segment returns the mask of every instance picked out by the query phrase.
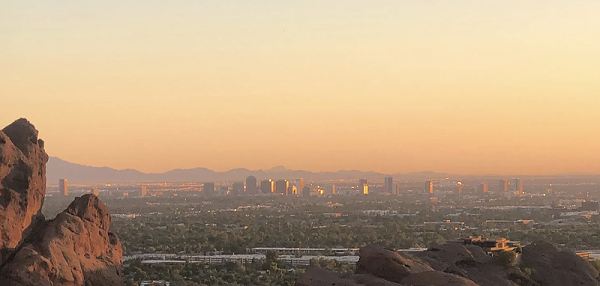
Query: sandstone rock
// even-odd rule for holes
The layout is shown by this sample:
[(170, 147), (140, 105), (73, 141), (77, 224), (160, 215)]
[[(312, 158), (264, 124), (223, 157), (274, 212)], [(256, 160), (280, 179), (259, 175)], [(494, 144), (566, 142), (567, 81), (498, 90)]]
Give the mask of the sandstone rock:
[(414, 273), (433, 271), (431, 267), (417, 258), (409, 258), (403, 256), (397, 252), (374, 246), (371, 246), (360, 249), (360, 258), (355, 269), (357, 274), (370, 274), (389, 281), (399, 283), (406, 277)]
[(5, 255), (0, 258), (0, 262), (4, 262), (8, 254), (22, 243), (23, 239), (27, 237), (36, 224), (44, 220), (41, 214), (41, 209), (46, 190), (45, 167), (48, 157), (44, 150), (44, 142), (38, 138), (38, 132), (33, 125), (25, 119), (20, 119), (0, 131), (0, 248)]
[(480, 286), (472, 281), (468, 279), (450, 274), (445, 273), (436, 271), (430, 272), (424, 272), (412, 274), (408, 276), (402, 280), (402, 284), (408, 286)]
[(560, 286), (569, 285), (596, 286), (600, 285), (600, 283), (597, 279), (599, 275), (598, 271), (588, 262), (573, 253), (563, 252), (551, 243), (538, 241), (531, 244), (523, 248), (523, 252), (521, 258), (521, 262), (524, 267), (533, 269), (532, 278), (540, 284), (546, 286)]
[(1, 270), (0, 286), (3, 278), (10, 285), (22, 286), (47, 285), (95, 286), (108, 285), (122, 285), (122, 250), (120, 242), (113, 234), (108, 231), (110, 224), (110, 213), (95, 195), (88, 194), (74, 200), (69, 207), (41, 229), (36, 231), (35, 237), (18, 250), (15, 255)]

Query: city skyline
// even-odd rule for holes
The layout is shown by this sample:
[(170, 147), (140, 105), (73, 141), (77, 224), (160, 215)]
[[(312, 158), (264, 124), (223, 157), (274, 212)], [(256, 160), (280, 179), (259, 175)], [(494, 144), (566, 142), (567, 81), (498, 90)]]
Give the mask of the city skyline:
[(599, 1), (467, 1), (460, 5), (447, 1), (306, 1), (282, 4), (267, 0), (247, 1), (193, 1), (163, 2), (131, 1), (39, 2), (3, 1), (0, 5), (0, 32), (5, 40), (0, 52), (0, 90), (5, 108), (0, 116), (3, 125), (23, 116), (35, 123), (46, 143), (47, 152), (66, 160), (89, 165), (154, 172), (202, 166), (220, 171), (236, 168), (263, 169), (281, 165), (294, 169), (317, 171), (356, 169), (386, 173), (426, 171), (468, 174), (523, 174), (600, 173), (600, 116), (596, 107), (600, 105), (600, 55), (600, 40), (593, 36), (600, 26)]

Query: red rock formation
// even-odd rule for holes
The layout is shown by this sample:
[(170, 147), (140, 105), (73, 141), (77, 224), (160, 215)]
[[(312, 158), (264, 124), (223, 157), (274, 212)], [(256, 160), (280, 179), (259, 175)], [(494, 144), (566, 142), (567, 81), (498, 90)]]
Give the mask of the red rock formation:
[(433, 271), (433, 269), (428, 265), (415, 258), (411, 259), (403, 256), (397, 252), (374, 246), (371, 246), (360, 249), (360, 258), (357, 264), (356, 273), (359, 274), (370, 274), (389, 281), (399, 283), (406, 277), (414, 273)]
[(121, 270), (122, 250), (120, 242), (113, 234), (108, 231), (111, 219), (109, 212), (96, 196), (89, 194), (75, 199), (67, 209), (58, 215), (54, 220), (50, 221), (41, 229), (37, 231), (35, 240), (25, 244), (17, 251), (15, 255), (2, 269), (1, 276), (12, 285), (24, 286), (43, 285), (67, 285), (71, 286), (112, 285), (122, 285)]
[[(0, 247), (5, 254), (10, 253), (12, 249), (16, 248), (31, 231), (37, 222), (42, 221), (41, 208), (45, 194), (46, 181), (45, 176), (46, 170), (45, 165), (48, 160), (48, 156), (44, 150), (44, 142), (38, 138), (38, 132), (33, 125), (25, 119), (20, 119), (0, 131)], [(0, 254), (0, 262), (4, 260)]]
[(560, 251), (557, 247), (548, 242), (538, 241), (524, 247), (522, 257), (521, 255), (522, 266), (533, 269), (532, 278), (545, 286), (560, 286), (569, 285), (592, 286), (599, 286), (600, 282), (598, 281), (599, 275), (598, 271), (588, 262), (573, 253)]
[(118, 238), (109, 232), (111, 217), (107, 209), (95, 195), (86, 195), (75, 199), (68, 208), (51, 221), (45, 221), (40, 213), (46, 189), (45, 167), (48, 157), (45, 152), (43, 141), (39, 140), (37, 131), (26, 119), (19, 119), (0, 132), (0, 254), (4, 254), (0, 259), (0, 285), (23, 286), (89, 286), (122, 285), (122, 249)]

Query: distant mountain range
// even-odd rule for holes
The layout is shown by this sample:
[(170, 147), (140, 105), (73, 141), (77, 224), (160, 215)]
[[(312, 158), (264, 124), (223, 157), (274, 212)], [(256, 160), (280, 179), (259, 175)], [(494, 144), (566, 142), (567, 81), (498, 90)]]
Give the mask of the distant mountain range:
[[(363, 178), (372, 179), (382, 179), (390, 174), (386, 174), (374, 172), (367, 172), (356, 170), (342, 170), (334, 172), (313, 172), (301, 170), (291, 170), (281, 166), (276, 167), (266, 170), (250, 170), (242, 168), (234, 169), (224, 172), (218, 172), (205, 168), (177, 169), (162, 173), (145, 173), (131, 169), (119, 170), (107, 167), (94, 167), (68, 162), (56, 157), (50, 157), (47, 167), (47, 180), (49, 184), (57, 184), (59, 179), (66, 178), (72, 183), (108, 183), (131, 182), (177, 182), (244, 181), (250, 175), (255, 176), (258, 180), (269, 179), (286, 179), (291, 180), (301, 178), (309, 180), (337, 180), (342, 179), (347, 180)], [(441, 180), (447, 178), (458, 180), (465, 180), (485, 177), (486, 179), (501, 178), (513, 178), (518, 176), (489, 174), (483, 175), (462, 175), (431, 172), (426, 172), (401, 173), (391, 174), (397, 180)], [(586, 178), (600, 181), (600, 175), (594, 174), (584, 174), (578, 173), (547, 176), (519, 176), (522, 178), (557, 177)]]
[[(255, 176), (258, 180), (267, 179), (291, 179), (303, 178), (308, 180), (349, 179), (367, 178), (372, 179), (383, 179), (387, 174), (354, 170), (342, 170), (335, 172), (314, 172), (299, 170), (290, 170), (282, 166), (266, 170), (233, 169), (225, 172), (216, 172), (207, 168), (177, 169), (163, 173), (145, 173), (131, 169), (119, 170), (107, 167), (94, 167), (68, 162), (56, 157), (50, 157), (47, 167), (47, 180), (49, 184), (56, 184), (60, 178), (66, 178), (72, 183), (139, 182), (195, 182), (218, 181), (243, 181), (250, 175)], [(419, 172), (406, 174), (393, 174), (394, 178), (419, 179), (434, 179), (450, 177), (452, 175), (432, 172)]]

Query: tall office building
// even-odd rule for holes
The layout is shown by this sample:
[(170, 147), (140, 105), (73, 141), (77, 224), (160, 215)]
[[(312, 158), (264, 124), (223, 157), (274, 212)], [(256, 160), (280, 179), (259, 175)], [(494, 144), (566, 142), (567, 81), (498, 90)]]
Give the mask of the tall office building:
[(368, 182), (366, 178), (362, 179), (359, 179), (358, 187), (361, 188), (362, 188), (363, 185), (368, 184)]
[[(305, 182), (303, 178), (299, 178), (301, 179), (296, 179), (295, 183), (295, 187), (297, 192), (301, 192), (304, 188), (305, 184)], [(296, 194), (295, 192), (294, 194)]]
[(523, 184), (522, 180), (517, 178), (517, 179), (514, 180), (514, 186), (515, 194), (518, 195), (522, 195), (523, 193)]
[(147, 186), (141, 186), (141, 195), (142, 197), (147, 196)]
[(499, 180), (499, 191), (502, 192), (508, 192), (509, 187), (508, 180), (504, 179), (500, 179), (502, 180)]
[(457, 194), (460, 195), (462, 194), (462, 189), (463, 185), (462, 182), (459, 181), (457, 184)]
[(207, 182), (203, 184), (203, 193), (207, 195), (213, 195), (215, 191), (215, 184), (212, 182)]
[(237, 182), (233, 183), (231, 193), (229, 194), (234, 195), (240, 195), (244, 194), (244, 182)]
[(69, 195), (68, 184), (68, 180), (66, 179), (60, 179), (59, 182), (59, 188), (62, 195), (63, 193), (63, 196), (67, 196)]
[(285, 195), (289, 195), (289, 181), (285, 180), (279, 180), (276, 182), (275, 189), (276, 187), (276, 192)]
[(332, 185), (331, 186), (331, 193), (332, 195), (336, 195), (337, 194), (336, 185), (334, 184)]
[(364, 195), (368, 195), (369, 193), (369, 185), (366, 183), (362, 185), (362, 192)]
[(432, 194), (434, 193), (434, 185), (433, 181), (426, 181), (425, 184), (425, 193)]
[(481, 194), (486, 194), (488, 191), (488, 186), (487, 182), (485, 182), (481, 184), (478, 187), (478, 192)]
[(267, 194), (270, 193), (274, 193), (275, 191), (275, 181), (274, 181), (270, 179), (269, 180), (265, 180), (261, 181), (260, 190), (261, 188), (261, 193)]
[(400, 195), (400, 186), (398, 183), (396, 185), (395, 183), (396, 195)]
[(97, 188), (93, 188), (92, 190), (92, 194), (96, 195), (94, 196), (99, 196), (99, 189)]
[(391, 194), (393, 194), (394, 188), (393, 177), (387, 176), (389, 177), (385, 177), (384, 188), (385, 186), (385, 192)]
[(302, 196), (305, 197), (310, 197), (311, 189), (309, 188), (311, 187), (305, 186), (302, 191)]
[(252, 176), (250, 176), (246, 178), (246, 193), (251, 195), (256, 194), (258, 193), (257, 182), (257, 181), (256, 177)]

